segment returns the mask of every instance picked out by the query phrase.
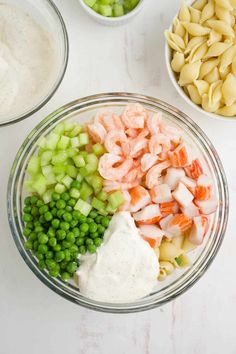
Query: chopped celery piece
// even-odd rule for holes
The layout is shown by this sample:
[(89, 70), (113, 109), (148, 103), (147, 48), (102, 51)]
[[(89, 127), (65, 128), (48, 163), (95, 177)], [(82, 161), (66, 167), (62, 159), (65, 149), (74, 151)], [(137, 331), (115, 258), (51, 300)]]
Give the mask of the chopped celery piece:
[(76, 180), (78, 180), (80, 182), (84, 181), (83, 180), (83, 178), (79, 173), (76, 178)]
[(93, 190), (85, 181), (83, 182), (82, 183), (80, 190), (80, 195), (81, 199), (86, 200), (93, 194)]
[(65, 129), (65, 123), (63, 122), (61, 123), (60, 123), (54, 128), (54, 132), (59, 135), (62, 135), (64, 133)]
[(92, 8), (95, 12), (99, 12), (99, 4), (95, 3), (92, 7)]
[(175, 260), (177, 264), (180, 268), (183, 268), (188, 266), (191, 265), (191, 261), (190, 260), (185, 254), (181, 254), (181, 255), (175, 258)]
[(86, 133), (80, 133), (79, 136), (80, 146), (83, 146), (88, 144), (89, 142), (89, 135)]
[(66, 167), (63, 163), (62, 165), (59, 165), (53, 166), (53, 171), (55, 174), (59, 174), (67, 172), (66, 171)]
[(35, 179), (33, 183), (33, 187), (35, 191), (36, 192), (40, 195), (43, 195), (45, 192), (47, 188), (47, 182), (46, 178), (42, 175), (40, 175), (42, 174), (38, 175)]
[(92, 180), (91, 185), (94, 189), (95, 191), (95, 193), (97, 193), (102, 189), (103, 185), (103, 181), (102, 177), (98, 176), (93, 176)]
[(75, 162), (76, 167), (84, 167), (85, 165), (85, 161), (83, 157), (84, 156), (78, 155), (76, 156), (73, 157), (74, 164)]
[(78, 189), (74, 188), (73, 187), (70, 191), (70, 195), (72, 198), (79, 199), (80, 195), (80, 191)]
[(66, 168), (66, 171), (69, 176), (74, 179), (77, 177), (77, 169), (76, 167), (72, 165), (68, 165)]
[(90, 175), (85, 177), (86, 182), (90, 185), (92, 184), (92, 181), (94, 177), (94, 175)]
[(82, 132), (82, 127), (78, 125), (77, 124), (71, 132), (69, 132), (68, 136), (71, 138), (75, 137), (80, 133)]
[(72, 131), (74, 129), (75, 125), (73, 122), (68, 122), (68, 121), (64, 123), (65, 131), (68, 132)]
[(85, 160), (88, 154), (88, 152), (86, 151), (80, 151), (79, 155), (80, 154)]
[(27, 169), (27, 172), (33, 175), (34, 175), (40, 172), (40, 159), (38, 157), (34, 156), (29, 160), (29, 161)]
[(28, 180), (24, 182), (24, 186), (25, 186), (27, 192), (29, 193), (33, 193), (34, 191), (33, 184), (33, 180), (31, 179), (32, 180)]
[(86, 158), (86, 163), (90, 165), (94, 166), (94, 169), (97, 170), (98, 164), (98, 159), (96, 155), (91, 153), (87, 155)]
[(113, 5), (114, 1), (115, 0), (98, 0), (97, 3), (101, 5)]
[(62, 174), (58, 174), (56, 177), (57, 182), (61, 183), (62, 179), (65, 177), (65, 173), (60, 173)]
[(130, 11), (134, 9), (136, 7), (140, 0), (124, 0), (123, 5), (125, 10), (129, 12)]
[(57, 148), (60, 150), (66, 150), (68, 147), (70, 143), (70, 138), (69, 138), (66, 136), (61, 136), (61, 137), (57, 145)]
[(71, 141), (71, 147), (74, 148), (79, 147), (80, 146), (80, 142), (79, 137), (74, 137), (70, 139)]
[(42, 137), (38, 140), (37, 145), (37, 146), (43, 149), (46, 147), (46, 138), (44, 137)]
[(61, 164), (65, 162), (66, 161), (68, 156), (66, 152), (62, 151), (52, 157), (52, 164), (55, 165)]
[(92, 209), (92, 206), (88, 203), (84, 201), (81, 199), (79, 199), (76, 204), (74, 208), (76, 210), (81, 211), (79, 212), (85, 216), (89, 216), (88, 215)]
[(53, 189), (49, 189), (51, 190), (47, 190), (43, 195), (42, 198), (45, 204), (49, 203), (52, 199), (52, 193), (54, 192)]
[(60, 181), (68, 188), (70, 188), (70, 186), (73, 181), (73, 179), (68, 175), (67, 175)]
[(116, 4), (114, 5), (113, 6), (113, 16), (115, 17), (119, 17), (124, 15), (124, 9), (122, 5), (120, 4)]
[(111, 204), (108, 203), (107, 207), (106, 208), (107, 213), (112, 214), (114, 214), (117, 210), (117, 208), (113, 208), (111, 205)]
[(66, 152), (68, 157), (72, 158), (78, 154), (78, 150), (75, 148), (69, 148), (71, 149), (67, 149)]
[(103, 210), (105, 210), (106, 205), (103, 201), (99, 200), (95, 197), (94, 197), (91, 204), (93, 208), (97, 209), (98, 211)]
[(117, 191), (112, 193), (108, 196), (109, 205), (110, 204), (113, 209), (120, 207), (124, 202), (125, 200), (122, 192), (121, 191)]
[(53, 174), (53, 169), (52, 165), (46, 165), (48, 166), (43, 166), (42, 169), (42, 174), (47, 178), (48, 175)]
[(96, 2), (96, 0), (84, 0), (85, 3), (90, 7), (94, 6), (94, 5)]
[(106, 209), (100, 209), (102, 210), (98, 210), (98, 213), (103, 216), (104, 216), (108, 215), (108, 211), (107, 213)]
[(46, 148), (50, 150), (55, 150), (57, 146), (58, 142), (60, 138), (60, 135), (56, 134), (52, 132), (52, 133), (49, 134), (46, 139), (47, 139), (46, 144)]
[(84, 177), (89, 176), (87, 175), (91, 174), (91, 171), (90, 173), (86, 167), (85, 165), (83, 168), (82, 166), (79, 170), (79, 173)]
[(62, 184), (61, 183), (57, 183), (55, 187), (55, 192), (61, 194), (65, 192), (66, 191), (66, 187)]
[(98, 143), (96, 145), (95, 143), (92, 147), (92, 149), (95, 155), (99, 156), (103, 155), (106, 151), (103, 145)]
[(41, 154), (40, 159), (41, 161), (40, 162), (41, 166), (45, 166), (49, 164), (52, 158), (53, 154), (53, 152), (51, 151), (45, 151)]
[(109, 5), (99, 5), (99, 13), (103, 16), (107, 17), (111, 17), (112, 15), (112, 7)]
[(104, 201), (106, 201), (108, 197), (108, 194), (104, 191), (103, 190), (99, 192), (96, 196), (99, 200)]

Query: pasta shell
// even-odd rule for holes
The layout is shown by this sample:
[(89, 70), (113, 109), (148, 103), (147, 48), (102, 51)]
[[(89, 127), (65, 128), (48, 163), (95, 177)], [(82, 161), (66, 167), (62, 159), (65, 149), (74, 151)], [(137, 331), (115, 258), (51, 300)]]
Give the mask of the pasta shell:
[(199, 45), (205, 42), (205, 38), (203, 37), (193, 37), (188, 43), (184, 52), (186, 54), (190, 53), (194, 47), (198, 45), (199, 43)]
[(232, 67), (232, 72), (235, 76), (236, 74), (236, 58), (234, 58), (232, 62), (231, 69)]
[(222, 20), (209, 20), (208, 23), (209, 26), (217, 32), (223, 35), (225, 35), (233, 37), (235, 36), (235, 34), (231, 26), (224, 21)]
[(182, 1), (178, 16), (179, 20), (182, 21), (190, 22), (191, 18), (190, 12), (188, 8), (188, 7), (184, 1)]
[(183, 22), (183, 25), (190, 35), (195, 36), (202, 36), (206, 35), (210, 33), (210, 28), (204, 27), (202, 25), (190, 22)]
[(222, 84), (223, 84), (222, 80), (220, 80), (212, 85), (215, 85), (213, 86), (212, 99), (213, 102), (220, 102), (222, 98)]
[(230, 3), (233, 8), (236, 9), (236, 0), (230, 0)]
[(189, 9), (191, 16), (191, 22), (195, 23), (199, 23), (201, 15), (201, 12), (198, 10), (192, 7), (189, 7)]
[(226, 9), (218, 5), (216, 5), (215, 8), (215, 12), (217, 17), (221, 20), (222, 20), (231, 25), (231, 16), (229, 10)]
[(229, 66), (227, 67), (226, 67), (224, 71), (220, 72), (220, 77), (223, 81), (231, 71), (231, 67)]
[(212, 103), (209, 99), (209, 98), (208, 94), (204, 94), (202, 97), (202, 106), (205, 111), (210, 112), (215, 112), (219, 109), (220, 105), (220, 102), (218, 102)]
[(231, 106), (236, 100), (236, 78), (233, 74), (229, 73), (227, 77), (222, 86), (222, 92), (223, 98), (225, 102), (226, 106)]
[(180, 72), (185, 63), (184, 53), (183, 55), (183, 53), (175, 52), (173, 56), (173, 58), (171, 62), (171, 66), (172, 70), (176, 72)]
[(188, 93), (192, 101), (196, 104), (200, 105), (202, 100), (197, 89), (194, 85), (188, 85), (187, 87)]
[(232, 104), (231, 106), (225, 106), (221, 108), (220, 108), (215, 112), (220, 115), (225, 116), (231, 117), (236, 115), (236, 104)]
[(200, 23), (201, 24), (209, 19), (214, 16), (215, 10), (215, 8), (213, 0), (210, 1), (206, 4), (202, 10), (201, 14)]
[(191, 52), (189, 56), (186, 60), (190, 62), (191, 63), (195, 62), (202, 59), (205, 55), (208, 49), (208, 47), (206, 43), (203, 43), (194, 48)]
[(216, 67), (210, 71), (211, 72), (207, 74), (204, 78), (204, 80), (208, 82), (209, 84), (214, 83), (214, 82), (219, 80), (220, 78), (219, 71), (217, 67)]
[(185, 46), (188, 44), (189, 40), (189, 35), (187, 31), (186, 31), (184, 36), (184, 40)]
[(181, 51), (185, 48), (185, 44), (182, 38), (174, 33), (172, 33), (169, 31), (165, 31), (165, 36), (170, 47), (175, 50), (179, 52), (183, 52)]
[(184, 27), (183, 26), (180, 22), (178, 18), (175, 18), (173, 25), (173, 29), (174, 33), (183, 38), (186, 32)]
[(208, 82), (207, 82), (203, 80), (194, 80), (194, 84), (196, 87), (198, 91), (200, 96), (203, 96), (206, 92), (207, 94), (209, 90), (209, 86)]
[(207, 0), (196, 0), (192, 6), (194, 8), (200, 11), (203, 9), (207, 2)]
[(226, 69), (232, 62), (235, 56), (236, 52), (236, 45), (234, 45), (229, 48), (222, 54), (219, 69), (220, 73), (223, 73)]
[(209, 47), (213, 44), (218, 42), (221, 41), (222, 37), (223, 36), (219, 33), (213, 30), (211, 30), (209, 36), (209, 40), (208, 38), (207, 44)]
[(216, 59), (211, 59), (207, 61), (202, 64), (200, 70), (199, 79), (203, 79), (205, 75), (206, 75), (214, 68), (219, 64), (220, 60), (219, 58), (214, 58)]
[(181, 86), (192, 83), (192, 82), (198, 78), (201, 64), (201, 61), (198, 61), (194, 63), (185, 64), (182, 69), (180, 73), (179, 84)]
[(231, 4), (229, 0), (215, 0), (215, 3), (220, 6), (231, 11), (233, 10), (233, 6), (232, 8)]
[(206, 52), (205, 58), (216, 57), (220, 56), (222, 54), (229, 48), (231, 44), (222, 42), (218, 42), (213, 44), (209, 47), (207, 54)]

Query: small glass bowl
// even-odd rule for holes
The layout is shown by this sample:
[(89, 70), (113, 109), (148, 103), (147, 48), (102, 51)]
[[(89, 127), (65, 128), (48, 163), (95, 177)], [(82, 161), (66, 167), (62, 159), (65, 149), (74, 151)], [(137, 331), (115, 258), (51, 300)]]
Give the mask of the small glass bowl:
[(54, 69), (54, 76), (51, 81), (49, 90), (40, 96), (40, 98), (24, 111), (18, 114), (13, 114), (8, 116), (3, 120), (0, 121), (0, 127), (6, 125), (15, 123), (27, 118), (40, 109), (50, 100), (58, 88), (65, 74), (68, 62), (69, 46), (68, 37), (66, 27), (62, 17), (56, 5), (50, 0), (27, 0), (19, 2), (18, 0), (4, 0), (3, 4), (9, 4), (17, 6), (34, 19), (45, 29), (50, 33), (56, 53), (56, 61)]
[[(172, 106), (157, 99), (142, 95), (126, 93), (106, 93), (92, 96), (77, 100), (60, 108), (43, 120), (28, 136), (18, 152), (10, 173), (7, 196), (8, 217), (13, 238), (22, 257), (31, 269), (42, 282), (58, 294), (71, 301), (85, 307), (99, 311), (118, 313), (136, 312), (153, 308), (172, 300), (193, 285), (205, 272), (215, 257), (223, 240), (227, 224), (229, 204), (227, 183), (222, 165), (215, 149), (203, 132), (189, 117)], [(39, 138), (49, 133), (59, 122), (69, 119), (79, 121), (83, 123), (91, 119), (99, 109), (110, 109), (119, 112), (128, 104), (137, 102), (141, 104), (151, 112), (161, 111), (166, 121), (182, 129), (188, 141), (201, 155), (214, 181), (216, 193), (219, 202), (219, 206), (213, 218), (211, 227), (202, 245), (192, 252), (193, 265), (189, 268), (182, 270), (177, 270), (163, 282), (158, 282), (158, 289), (148, 296), (135, 302), (118, 304), (94, 301), (81, 295), (77, 287), (50, 277), (47, 272), (39, 269), (36, 258), (24, 248), (24, 243), (22, 213), (25, 194), (23, 185), (26, 172), (26, 167), (30, 158), (37, 148), (36, 143)]]

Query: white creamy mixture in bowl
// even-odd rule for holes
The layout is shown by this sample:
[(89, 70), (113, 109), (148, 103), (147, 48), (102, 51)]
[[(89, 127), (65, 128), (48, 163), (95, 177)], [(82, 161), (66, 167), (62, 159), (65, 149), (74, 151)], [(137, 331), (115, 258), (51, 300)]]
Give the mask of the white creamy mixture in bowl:
[(19, 4), (17, 1), (4, 0), (0, 5), (0, 125), (9, 124), (24, 119), (39, 109), (49, 100), (56, 90), (60, 83), (64, 75), (66, 69), (68, 56), (68, 41), (65, 26), (60, 14), (54, 4), (49, 1), (42, 0), (37, 2), (37, 8), (34, 2), (29, 0)]

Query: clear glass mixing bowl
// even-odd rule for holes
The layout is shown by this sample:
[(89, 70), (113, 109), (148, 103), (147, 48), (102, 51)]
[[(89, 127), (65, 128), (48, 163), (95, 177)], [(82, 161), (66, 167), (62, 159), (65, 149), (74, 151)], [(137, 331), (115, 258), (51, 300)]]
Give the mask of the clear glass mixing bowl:
[[(60, 295), (73, 302), (91, 309), (100, 311), (121, 313), (126, 312), (135, 312), (150, 309), (164, 304), (184, 292), (196, 282), (205, 272), (215, 257), (223, 240), (227, 224), (229, 204), (227, 183), (222, 165), (215, 149), (201, 129), (187, 116), (172, 106), (157, 99), (141, 95), (125, 93), (109, 93), (96, 95), (77, 100), (60, 108), (42, 121), (29, 135), (24, 142), (16, 157), (10, 174), (7, 197), (9, 223), (14, 240), (21, 255), (30, 268), (43, 283)], [(24, 243), (22, 214), (23, 202), (25, 195), (23, 184), (27, 165), (30, 158), (37, 148), (36, 143), (39, 138), (47, 134), (60, 122), (69, 119), (78, 120), (82, 123), (91, 119), (98, 109), (111, 108), (119, 113), (126, 104), (138, 102), (151, 112), (161, 111), (166, 120), (182, 129), (189, 142), (203, 157), (206, 165), (214, 180), (217, 197), (219, 201), (219, 207), (213, 218), (211, 227), (202, 246), (198, 247), (192, 254), (193, 266), (184, 270), (177, 270), (163, 282), (159, 283), (156, 291), (144, 298), (134, 302), (118, 304), (93, 301), (81, 295), (77, 287), (53, 278), (49, 277), (46, 271), (42, 271), (38, 268), (37, 261), (31, 253), (24, 248)]]

